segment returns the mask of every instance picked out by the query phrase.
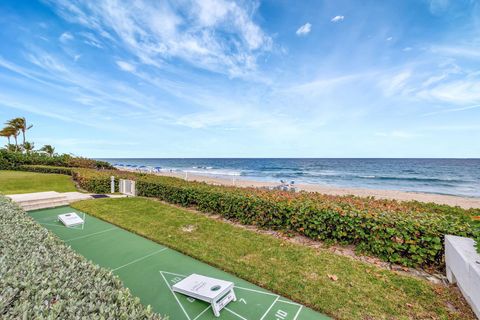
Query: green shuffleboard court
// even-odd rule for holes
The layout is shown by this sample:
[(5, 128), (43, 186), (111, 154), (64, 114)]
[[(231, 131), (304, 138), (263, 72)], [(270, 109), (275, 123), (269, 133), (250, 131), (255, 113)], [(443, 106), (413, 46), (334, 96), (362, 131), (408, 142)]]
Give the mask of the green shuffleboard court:
[[(103, 267), (111, 269), (123, 282), (126, 287), (146, 305), (151, 305), (154, 311), (162, 315), (166, 315), (173, 320), (239, 319), (248, 320), (299, 320), (328, 319), (328, 317), (303, 306), (185, 255), (101, 220), (69, 207), (52, 208), (28, 212), (36, 221), (54, 233), (77, 252), (93, 262)], [(234, 290), (238, 301), (231, 302), (222, 310), (219, 319), (214, 316), (209, 304), (172, 291), (172, 286), (192, 273), (199, 274), (224, 280), (234, 282)], [(57, 215), (69, 212), (75, 212), (86, 221), (83, 225), (70, 228), (65, 227), (57, 219)]]

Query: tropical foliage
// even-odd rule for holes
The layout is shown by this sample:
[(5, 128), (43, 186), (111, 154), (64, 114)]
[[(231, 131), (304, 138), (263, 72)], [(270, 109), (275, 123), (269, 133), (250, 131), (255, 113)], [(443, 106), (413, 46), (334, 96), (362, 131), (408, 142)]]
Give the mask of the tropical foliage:
[(45, 145), (40, 149), (39, 150), (39, 151), (44, 152), (50, 156), (50, 158), (51, 156), (52, 158), (55, 153), (55, 148), (50, 145)]
[(0, 170), (17, 170), (24, 165), (41, 165), (67, 167), (80, 167), (98, 169), (113, 169), (113, 167), (107, 162), (84, 158), (82, 157), (77, 157), (66, 154), (58, 155), (49, 155), (45, 153), (33, 152), (26, 153), (16, 152), (12, 152), (5, 149), (0, 149)]
[[(26, 141), (26, 132), (31, 129), (34, 125), (28, 125), (26, 118), (22, 117), (19, 117), (8, 120), (5, 124), (5, 126), (0, 132), (0, 137), (5, 137), (8, 141), (4, 149), (10, 152), (24, 152), (28, 154), (34, 152), (34, 143)], [(50, 145), (46, 145), (39, 149), (40, 152), (43, 152), (53, 157), (54, 152), (54, 148)], [(18, 137), (22, 134), (22, 144), (18, 144)], [(15, 144), (11, 144), (11, 140), (13, 138)]]
[[(379, 257), (383, 260), (408, 266), (428, 266), (439, 267), (443, 265), (444, 253), (444, 235), (449, 234), (464, 236), (473, 236), (476, 232), (471, 222), (472, 216), (480, 216), (480, 210), (476, 209), (465, 210), (458, 207), (416, 202), (399, 202), (392, 200), (381, 200), (351, 196), (334, 196), (304, 192), (296, 193), (209, 185), (204, 183), (188, 182), (177, 178), (165, 177), (111, 170), (98, 171), (85, 169), (72, 169), (71, 173), (81, 188), (96, 193), (110, 193), (110, 176), (137, 180), (137, 195), (158, 198), (168, 202), (187, 207), (194, 207), (201, 211), (219, 214), (229, 219), (263, 228), (270, 228), (290, 233), (296, 233), (315, 239), (356, 245), (358, 251)], [(35, 170), (25, 166), (24, 170)]]
[(4, 197), (0, 195), (0, 250), (2, 254), (0, 261), (0, 313), (3, 319), (140, 319), (160, 319), (160, 317), (142, 305), (138, 299), (132, 296), (128, 289), (123, 288), (121, 281), (109, 271), (95, 265), (76, 253), (52, 234), (39, 225), (26, 215), (24, 211)]

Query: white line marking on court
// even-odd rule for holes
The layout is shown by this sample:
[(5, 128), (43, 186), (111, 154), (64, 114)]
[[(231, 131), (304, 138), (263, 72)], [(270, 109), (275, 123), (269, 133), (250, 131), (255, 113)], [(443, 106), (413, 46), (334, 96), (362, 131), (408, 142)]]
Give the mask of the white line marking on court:
[(85, 213), (83, 213), (83, 219), (82, 217), (83, 222), (81, 226), (81, 230), (84, 230), (85, 220)]
[(76, 240), (82, 239), (99, 234), (107, 232), (118, 229), (119, 228), (115, 227), (113, 228), (112, 228), (97, 232), (93, 233), (78, 237), (66, 240), (64, 240), (64, 242), (68, 242)]
[(161, 271), (159, 271), (167, 286), (174, 297), (179, 305), (186, 316), (188, 320), (191, 320), (189, 316), (183, 307), (183, 306), (180, 302), (175, 294), (169, 285), (168, 281), (166, 279)]
[(182, 274), (175, 273), (161, 270), (158, 271), (162, 273), (167, 273), (169, 274), (178, 276), (183, 277), (187, 277), (186, 275)]
[(296, 320), (298, 316), (299, 315), (301, 310), (302, 310), (303, 306), (304, 305), (300, 305), (300, 307), (293, 319), (294, 320)]
[(204, 313), (208, 310), (210, 309), (211, 305), (210, 305), (205, 309), (198, 315), (192, 320), (194, 320), (198, 319), (202, 314), (203, 316), (203, 312)]
[(64, 228), (64, 226), (62, 225), (58, 225), (47, 223), (40, 223), (40, 225), (46, 226), (46, 225), (55, 227), (59, 227)]
[(249, 320), (236, 313), (230, 309), (226, 307), (223, 309), (225, 309), (236, 316), (237, 316), (242, 319), (245, 320)]
[(134, 260), (128, 263), (113, 269), (112, 270), (112, 271), (116, 271), (120, 269), (135, 263), (145, 259), (149, 257), (159, 253), (168, 249), (166, 247), (159, 250), (157, 251), (144, 256)]
[(276, 297), (279, 295), (269, 292), (267, 292), (254, 289), (247, 288), (238, 286), (234, 286), (234, 288), (236, 288), (249, 291), (260, 293), (268, 295), (271, 295)]
[(279, 299), (278, 302), (281, 302), (294, 305), (298, 306), (302, 306), (301, 304), (290, 301)]
[(279, 300), (280, 296), (277, 296), (277, 297), (267, 310), (260, 319), (261, 320), (263, 320), (265, 317), (269, 312), (277, 301)]

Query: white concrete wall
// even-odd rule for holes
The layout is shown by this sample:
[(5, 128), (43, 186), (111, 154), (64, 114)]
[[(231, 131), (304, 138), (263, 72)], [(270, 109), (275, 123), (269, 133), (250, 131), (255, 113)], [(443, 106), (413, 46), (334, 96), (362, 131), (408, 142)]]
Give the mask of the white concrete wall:
[(445, 255), (447, 274), (448, 280), (452, 283), (456, 283), (478, 318), (480, 319), (480, 256), (475, 249), (473, 239), (462, 237), (447, 235), (445, 239)]

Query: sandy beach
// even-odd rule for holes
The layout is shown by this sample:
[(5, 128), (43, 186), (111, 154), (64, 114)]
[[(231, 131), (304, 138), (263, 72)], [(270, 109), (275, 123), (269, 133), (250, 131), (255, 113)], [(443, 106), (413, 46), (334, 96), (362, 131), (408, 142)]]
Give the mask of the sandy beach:
[[(414, 200), (424, 202), (431, 202), (440, 204), (444, 204), (452, 206), (458, 206), (466, 209), (471, 208), (480, 208), (480, 198), (454, 196), (437, 194), (410, 192), (391, 190), (370, 189), (360, 188), (345, 188), (313, 184), (295, 184), (296, 189), (311, 192), (317, 192), (332, 195), (352, 195), (365, 197), (370, 196), (381, 199), (393, 199), (401, 201), (405, 201)], [(271, 187), (278, 186), (279, 182), (273, 182), (249, 180), (234, 178), (214, 177), (188, 173), (188, 175), (183, 172), (156, 172), (151, 174), (176, 177), (193, 181), (205, 182), (210, 184), (243, 187)]]

